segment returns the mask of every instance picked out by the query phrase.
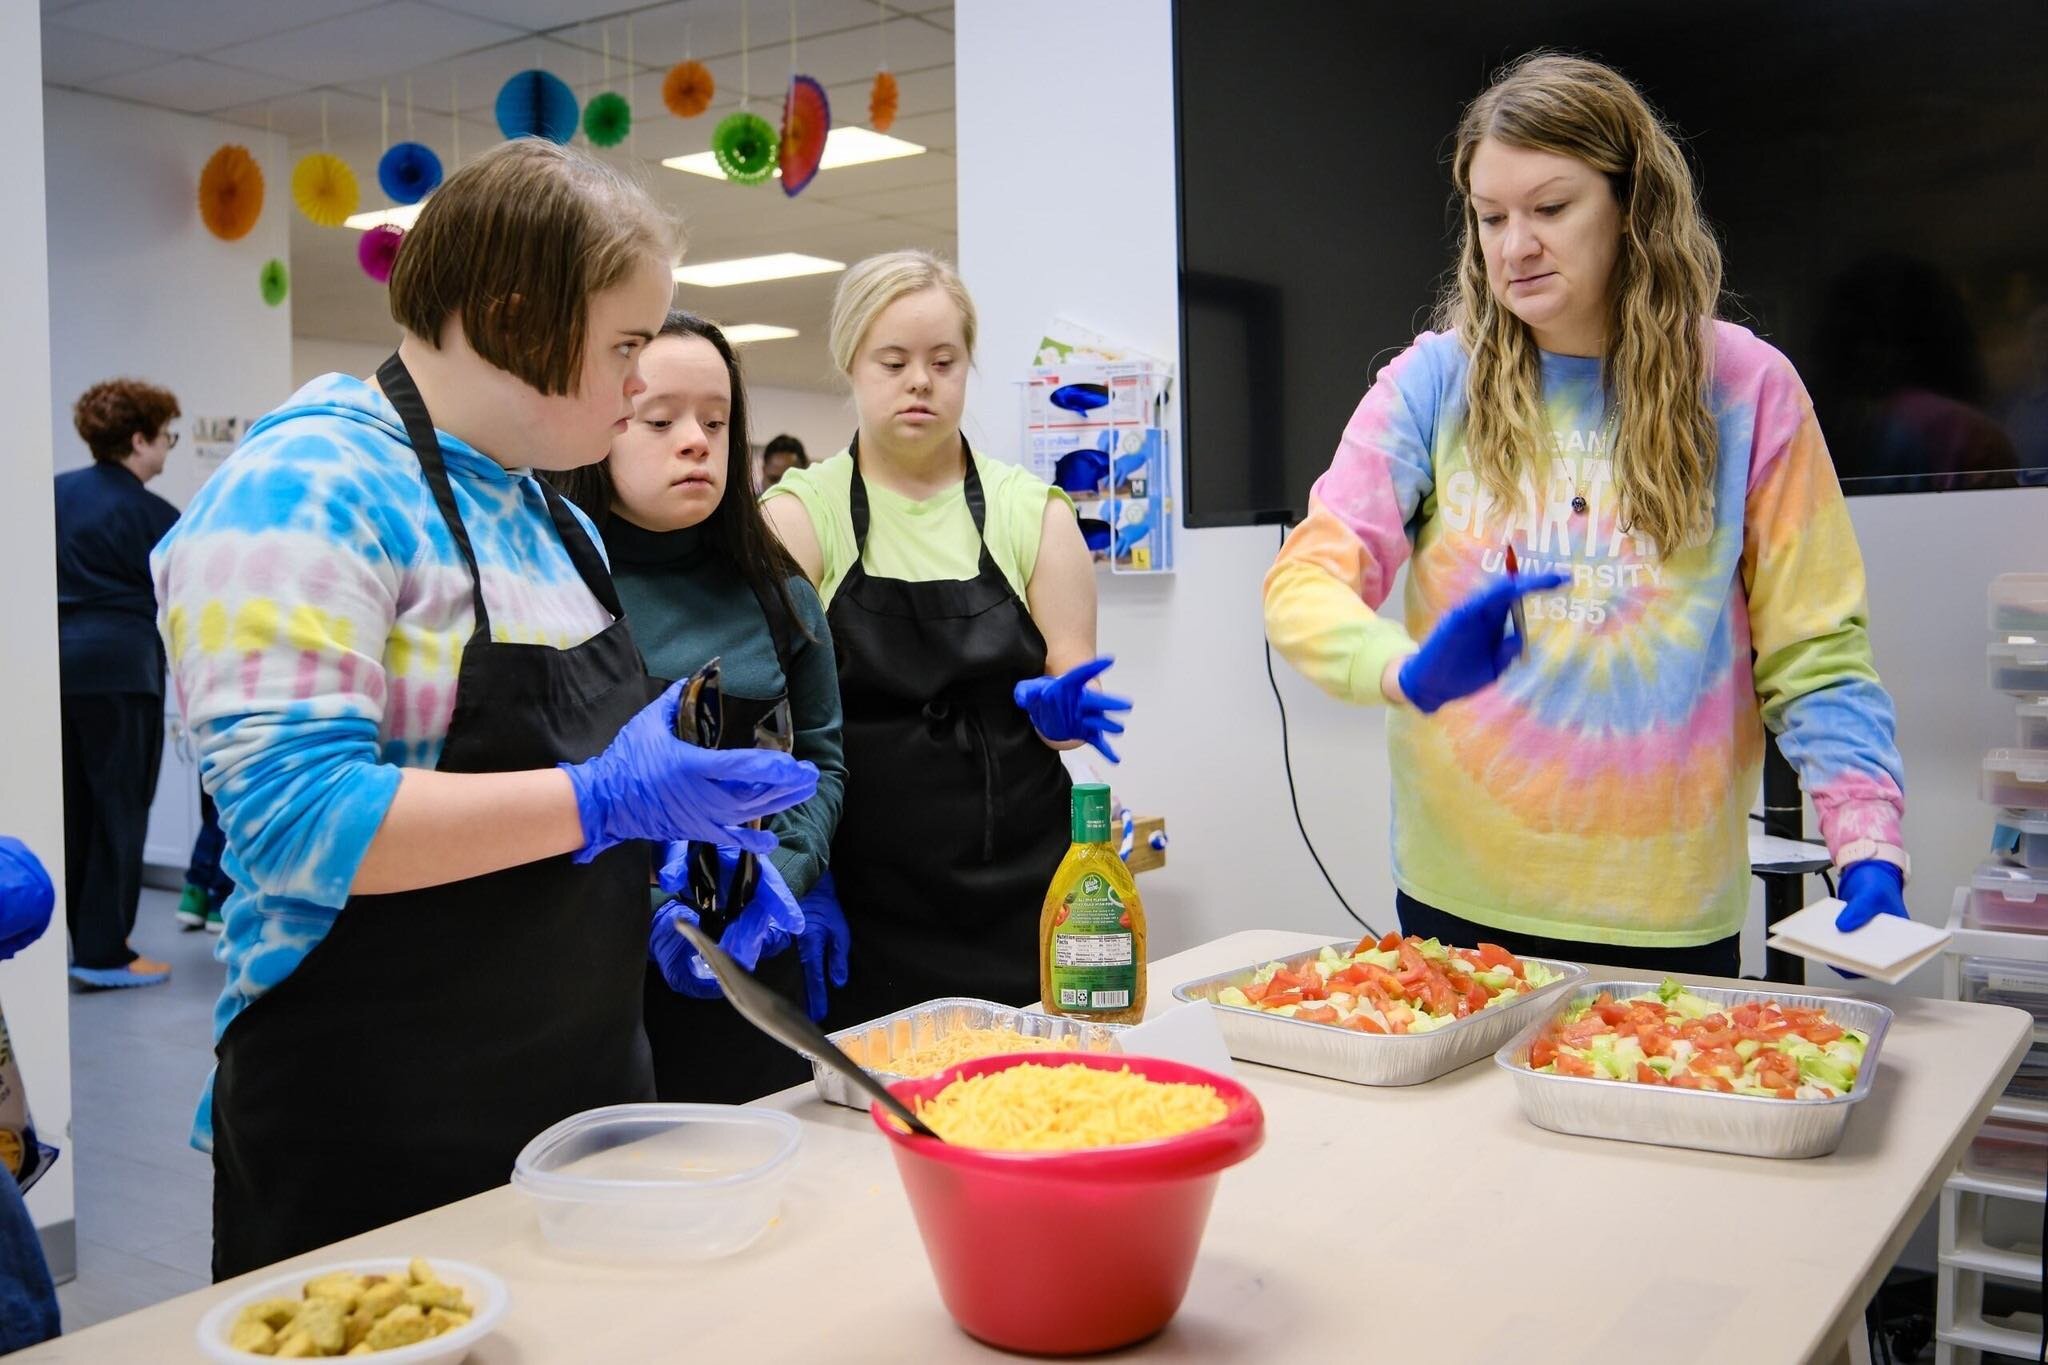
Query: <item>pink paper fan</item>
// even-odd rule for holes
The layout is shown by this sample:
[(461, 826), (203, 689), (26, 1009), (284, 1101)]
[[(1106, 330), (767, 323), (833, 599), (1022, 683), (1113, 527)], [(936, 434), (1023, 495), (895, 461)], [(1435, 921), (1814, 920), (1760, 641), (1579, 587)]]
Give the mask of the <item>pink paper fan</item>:
[(403, 231), (394, 225), (382, 224), (364, 232), (358, 246), (358, 261), (365, 274), (380, 284), (388, 282), (405, 235)]

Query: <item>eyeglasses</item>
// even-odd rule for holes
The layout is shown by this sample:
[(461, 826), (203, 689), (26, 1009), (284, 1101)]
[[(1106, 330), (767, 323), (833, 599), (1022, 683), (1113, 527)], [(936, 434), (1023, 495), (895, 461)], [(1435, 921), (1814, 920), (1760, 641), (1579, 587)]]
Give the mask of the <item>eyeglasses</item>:
[(181, 434), (175, 431), (167, 432), (167, 438), (166, 450), (175, 449), (179, 443), (181, 438)]
[[(730, 887), (722, 886), (717, 847), (697, 840), (691, 844), (686, 893), (703, 932), (716, 942), (734, 917), (747, 905), (758, 884), (759, 869), (755, 854), (741, 851)], [(725, 722), (721, 684), (721, 660), (714, 657), (687, 680), (677, 709), (676, 737), (704, 748), (740, 747), (723, 745)], [(754, 746), (786, 753), (793, 751), (794, 728), (786, 696), (755, 724), (751, 738)], [(761, 822), (753, 821), (749, 827), (758, 828)]]

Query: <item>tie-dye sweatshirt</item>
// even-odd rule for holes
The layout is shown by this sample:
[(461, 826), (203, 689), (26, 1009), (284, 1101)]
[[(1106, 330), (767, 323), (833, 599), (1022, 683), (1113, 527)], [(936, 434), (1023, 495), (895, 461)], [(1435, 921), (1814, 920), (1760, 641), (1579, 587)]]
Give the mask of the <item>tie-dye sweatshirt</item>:
[[(314, 380), (261, 422), (197, 495), (151, 559), (172, 686), (199, 755), (201, 782), (216, 801), (226, 840), (225, 865), (235, 884), (216, 955), (226, 966), (226, 983), (214, 1015), (216, 1039), (246, 1006), (287, 977), (325, 935), (346, 903), (358, 868), (397, 790), (401, 768), (433, 768), (450, 725), (461, 653), (474, 628), (470, 575), (439, 513), (398, 414), (380, 392), (357, 378), (331, 374)], [(479, 564), (494, 640), (570, 647), (603, 630), (612, 619), (586, 588), (552, 525), (537, 481), (442, 432), (439, 438), (456, 502)], [(211, 1146), (210, 1083), (195, 1126), (194, 1145)]]
[[(1711, 401), (1720, 437), (1711, 535), (1665, 558), (1618, 528), (1600, 360), (1545, 354), (1541, 384), (1553, 442), (1539, 498), (1530, 479), (1519, 515), (1504, 519), (1483, 492), (1462, 440), (1467, 356), (1454, 334), (1425, 334), (1383, 370), (1350, 419), (1330, 469), (1313, 485), (1308, 518), (1292, 532), (1265, 582), (1265, 618), (1271, 642), (1318, 686), (1347, 701), (1380, 702), (1384, 667), (1408, 654), (1444, 613), (1503, 571), (1503, 545), (1511, 538), (1523, 570), (1567, 573), (1568, 587), (1527, 599), (1528, 651), (1495, 686), (1426, 716), (1402, 706), (1389, 713), (1396, 883), (1415, 899), (1488, 926), (1537, 935), (1637, 946), (1695, 946), (1739, 931), (1748, 907), (1747, 817), (1758, 788), (1766, 726), (1799, 773), (1832, 851), (1898, 850), (1904, 797), (1892, 706), (1871, 663), (1862, 564), (1839, 486), (1805, 389), (1786, 357), (1739, 325), (1716, 323)], [(1404, 562), (1409, 564), (1402, 623), (1376, 614)]]

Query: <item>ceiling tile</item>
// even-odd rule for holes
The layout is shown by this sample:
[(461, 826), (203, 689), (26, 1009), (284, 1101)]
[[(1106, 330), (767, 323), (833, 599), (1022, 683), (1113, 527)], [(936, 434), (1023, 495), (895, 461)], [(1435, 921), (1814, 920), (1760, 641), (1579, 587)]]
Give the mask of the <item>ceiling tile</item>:
[[(319, 142), (322, 135), (322, 110), (325, 105), (328, 143), (339, 152), (358, 143), (376, 143), (381, 127), (379, 106), (374, 94), (368, 96), (343, 88), (292, 93), (271, 99), (261, 99), (222, 108), (216, 116), (248, 126), (269, 129), (283, 135), (295, 146)], [(416, 117), (416, 129), (434, 146), (447, 136), (449, 125), (445, 112), (427, 116), (423, 110)], [(391, 122), (393, 139), (405, 136), (402, 105), (393, 106)]]
[[(635, 17), (635, 57), (642, 64), (665, 69), (692, 53), (699, 58), (738, 54), (741, 46), (741, 5), (727, 1), (717, 4), (682, 4), (639, 13)], [(768, 76), (772, 85), (787, 73), (789, 28), (786, 10), (780, 6), (756, 3), (750, 7), (748, 36), (757, 76)], [(851, 29), (863, 29), (872, 34), (877, 26), (877, 11), (873, 0), (804, 0), (798, 12), (800, 56), (806, 39)], [(614, 25), (614, 44), (620, 41)]]
[(432, 108), (445, 120), (452, 93), (465, 113), (491, 123), (497, 93), (507, 79), (520, 71), (537, 68), (553, 73), (578, 90), (580, 99), (595, 90), (602, 80), (602, 57), (551, 39), (529, 36), (504, 41), (448, 59), (416, 62), (408, 59), (400, 66), (349, 86), (352, 90), (375, 97), (380, 88), (389, 88), (395, 109), (402, 106), (404, 83), (410, 75), (417, 116)]
[(70, 29), (59, 23), (44, 23), (41, 30), (44, 82), (57, 85), (81, 86), (91, 81), (170, 60), (174, 55), (155, 49)]
[[(797, 68), (829, 87), (850, 82), (860, 83), (863, 91), (881, 66), (903, 71), (953, 64), (955, 43), (951, 34), (909, 19), (898, 19), (881, 26), (871, 23), (831, 35), (798, 41)], [(775, 55), (786, 58), (787, 44), (776, 44)], [(861, 101), (863, 116), (866, 102), (864, 92)]]
[(212, 54), (223, 62), (311, 84), (343, 84), (380, 79), (390, 74), (497, 44), (518, 35), (515, 29), (409, 0), (395, 0), (378, 8), (342, 16), (277, 35), (222, 48)]
[(223, 46), (270, 36), (379, 4), (380, 0), (227, 0), (83, 0), (65, 11), (63, 22), (66, 26), (184, 54), (199, 54)]
[(835, 206), (887, 217), (907, 217), (921, 214), (952, 215), (957, 209), (957, 182), (950, 177), (945, 180), (922, 186), (873, 191), (847, 195), (832, 195), (830, 200)]
[(162, 108), (202, 114), (250, 97), (271, 98), (298, 91), (298, 83), (253, 72), (234, 70), (204, 59), (185, 57), (92, 82), (87, 88), (96, 93), (111, 95)]
[[(622, 9), (631, 7), (632, 0), (432, 0), (438, 7), (538, 32), (552, 31), (567, 25), (616, 14)], [(616, 20), (613, 26), (623, 35), (623, 20)], [(622, 36), (614, 36), (614, 42), (622, 43)]]

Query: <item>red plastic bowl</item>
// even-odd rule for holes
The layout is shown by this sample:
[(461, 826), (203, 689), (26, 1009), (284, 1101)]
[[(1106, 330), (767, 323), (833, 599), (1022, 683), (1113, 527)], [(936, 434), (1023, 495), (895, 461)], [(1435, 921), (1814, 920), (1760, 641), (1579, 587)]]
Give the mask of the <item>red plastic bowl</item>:
[(934, 1076), (895, 1083), (891, 1090), (908, 1104), (934, 1096), (952, 1081), (1027, 1063), (1050, 1066), (1074, 1063), (1105, 1070), (1128, 1069), (1153, 1081), (1209, 1084), (1228, 1107), (1220, 1122), (1170, 1138), (1112, 1147), (1050, 1152), (993, 1151), (954, 1146), (905, 1132), (874, 1103), (873, 1121), (890, 1140), (945, 1306), (964, 1331), (993, 1346), (1036, 1355), (1066, 1355), (1105, 1351), (1143, 1339), (1164, 1328), (1183, 1300), (1221, 1171), (1255, 1153), (1263, 1141), (1264, 1114), (1254, 1095), (1232, 1079), (1168, 1060), (1098, 1054), (1028, 1053), (967, 1061)]

